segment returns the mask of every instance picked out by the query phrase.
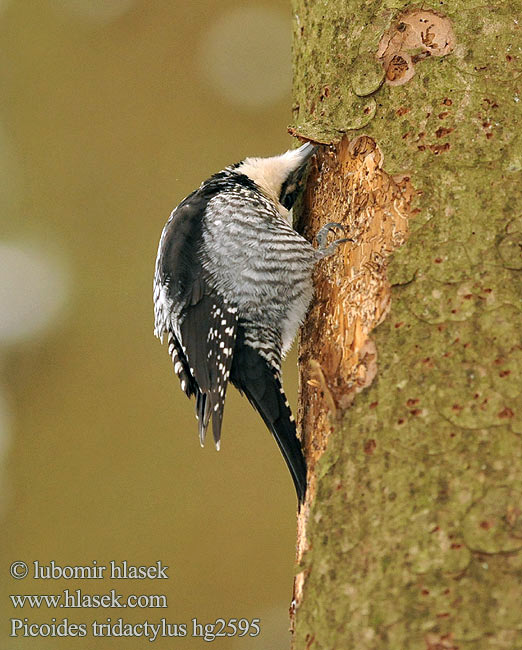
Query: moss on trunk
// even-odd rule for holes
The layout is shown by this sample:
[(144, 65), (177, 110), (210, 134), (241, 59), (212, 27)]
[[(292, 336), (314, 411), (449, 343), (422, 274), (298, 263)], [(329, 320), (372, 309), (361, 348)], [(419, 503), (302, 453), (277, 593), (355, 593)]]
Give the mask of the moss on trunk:
[[(318, 269), (315, 280), (319, 297), (306, 322), (301, 344), (301, 425), (311, 468), (311, 496), (300, 516), (294, 638), (295, 650), (451, 649), (522, 648), (522, 405), (521, 401), (522, 185), (522, 2), (424, 2), (421, 12), (398, 0), (367, 2), (360, 0), (294, 0), (294, 132), (303, 138), (335, 145), (323, 151), (310, 182), (303, 213), (303, 227), (311, 236), (325, 220), (347, 224), (354, 243)], [(394, 227), (404, 218), (408, 227)]]

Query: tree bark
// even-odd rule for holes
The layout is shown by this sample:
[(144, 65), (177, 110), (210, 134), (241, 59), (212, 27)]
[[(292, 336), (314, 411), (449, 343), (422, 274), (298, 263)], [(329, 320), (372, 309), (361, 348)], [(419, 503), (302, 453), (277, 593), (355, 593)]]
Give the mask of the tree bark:
[(344, 224), (351, 240), (318, 267), (314, 280), (317, 296), (301, 333), (299, 423), (309, 466), (309, 491), (298, 520), (298, 565), (292, 614), (294, 650), (457, 649), (522, 648), (522, 405), (521, 400), (522, 134), (522, 2), (429, 1), (414, 9), (401, 0), (294, 0), (294, 135), (322, 144), (301, 205), (301, 227), (309, 239), (329, 220)]

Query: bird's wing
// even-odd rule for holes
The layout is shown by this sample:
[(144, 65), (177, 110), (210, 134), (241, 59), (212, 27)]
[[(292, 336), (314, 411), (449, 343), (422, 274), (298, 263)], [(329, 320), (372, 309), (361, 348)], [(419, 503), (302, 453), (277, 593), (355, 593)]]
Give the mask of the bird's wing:
[(195, 394), (200, 440), (203, 445), (211, 415), (213, 423), (213, 436), (218, 448), (219, 443), (225, 395), (232, 362), (237, 326), (237, 308), (210, 285), (208, 275), (201, 263), (199, 254), (202, 232), (202, 220), (209, 198), (197, 190), (181, 203), (172, 214), (163, 231), (158, 252), (154, 287), (156, 322), (156, 334), (161, 337), (164, 332), (168, 332), (169, 348), (176, 373), (180, 379), (182, 388), (189, 396)]

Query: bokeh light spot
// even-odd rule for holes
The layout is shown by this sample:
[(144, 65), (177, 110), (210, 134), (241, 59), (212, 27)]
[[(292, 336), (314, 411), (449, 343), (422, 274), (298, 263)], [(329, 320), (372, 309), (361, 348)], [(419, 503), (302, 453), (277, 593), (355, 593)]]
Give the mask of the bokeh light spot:
[(200, 47), (200, 65), (203, 75), (214, 89), (228, 101), (246, 108), (264, 108), (283, 98), (291, 89), (291, 29), (290, 18), (275, 10), (260, 6), (234, 8), (221, 14), (203, 35)]
[(0, 344), (16, 342), (30, 337), (53, 324), (65, 302), (68, 284), (66, 274), (58, 260), (38, 249), (29, 245), (0, 242)]

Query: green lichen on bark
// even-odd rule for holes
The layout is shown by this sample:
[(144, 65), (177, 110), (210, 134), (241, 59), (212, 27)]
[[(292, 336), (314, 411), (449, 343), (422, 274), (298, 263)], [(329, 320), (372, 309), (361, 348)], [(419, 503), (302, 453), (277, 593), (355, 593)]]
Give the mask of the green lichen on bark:
[(522, 648), (522, 459), (521, 346), (522, 137), (522, 2), (423, 2), (423, 9), (433, 9), (451, 18), (457, 45), (449, 56), (418, 61), (413, 79), (395, 88), (384, 83), (384, 70), (374, 57), (381, 37), (409, 6), (406, 2), (347, 0), (294, 0), (295, 101), (294, 129), (303, 136), (323, 143), (338, 139), (342, 133), (372, 136), (384, 154), (384, 167), (390, 174), (407, 173), (419, 192), (409, 240), (395, 255), (387, 273), (393, 286), (391, 313), (372, 334), (378, 349), (378, 375), (371, 387), (360, 393), (331, 438), (318, 466), (317, 493), (307, 531), (310, 547), (301, 565), (308, 573), (296, 619), (294, 648), (315, 650), (453, 648), (467, 649)]

